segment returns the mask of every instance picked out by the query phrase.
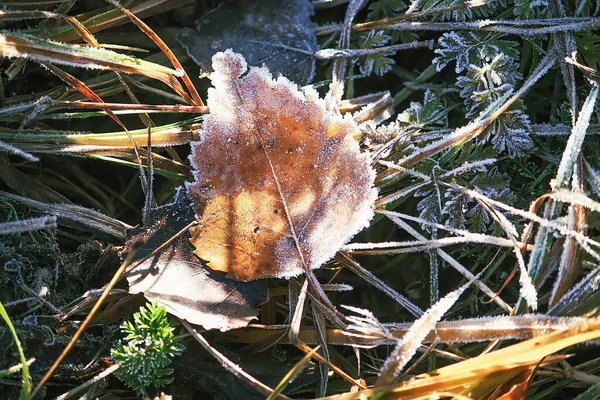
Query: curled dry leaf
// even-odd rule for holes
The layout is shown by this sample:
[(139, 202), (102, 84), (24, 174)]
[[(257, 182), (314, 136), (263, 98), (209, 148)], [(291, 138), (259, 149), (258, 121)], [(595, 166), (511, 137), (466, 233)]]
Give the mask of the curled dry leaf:
[(226, 278), (245, 281), (266, 277), (288, 278), (319, 267), (371, 221), (377, 192), (374, 186), (375, 173), (368, 154), (362, 153), (354, 135), (360, 130), (349, 115), (343, 116), (318, 95), (314, 89), (299, 90), (297, 86), (284, 77), (274, 79), (266, 68), (251, 68), (248, 74), (245, 58), (229, 50), (213, 56), (212, 88), (208, 91), (208, 105), (211, 111), (204, 122), (201, 140), (192, 144), (191, 162), (194, 168), (195, 181), (187, 185), (188, 195), (200, 220), (200, 225), (191, 229), (192, 239), (196, 255), (207, 262), (212, 270), (227, 272)]
[[(257, 314), (255, 307), (267, 300), (267, 288), (266, 281), (260, 281), (245, 283), (233, 281), (224, 277), (222, 273), (216, 273), (205, 267), (193, 253), (186, 232), (156, 254), (137, 265), (136, 261), (132, 262), (133, 269), (126, 273), (130, 293), (142, 293), (150, 300), (155, 300), (166, 307), (169, 312), (194, 324), (202, 325), (206, 329), (219, 329), (223, 331), (246, 326)], [(153, 222), (149, 228), (140, 231), (129, 239), (124, 249), (124, 253), (128, 253), (134, 246), (141, 245), (136, 254), (136, 260), (142, 260), (165, 243), (193, 220), (194, 214), (190, 207), (190, 202), (184, 190), (179, 189), (174, 203), (168, 204), (154, 211)]]

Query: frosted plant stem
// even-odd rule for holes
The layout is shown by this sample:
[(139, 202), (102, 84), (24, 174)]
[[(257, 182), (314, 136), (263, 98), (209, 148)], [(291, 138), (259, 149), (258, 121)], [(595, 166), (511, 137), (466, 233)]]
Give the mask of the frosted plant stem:
[[(588, 95), (582, 107), (577, 121), (568, 140), (555, 178), (554, 189), (564, 188), (570, 181), (575, 163), (581, 150), (590, 120), (594, 110), (599, 90), (598, 86), (594, 86)], [(549, 245), (550, 234), (548, 228), (541, 226), (536, 236), (534, 249), (529, 259), (528, 270), (531, 277), (535, 279), (539, 272)], [(545, 220), (552, 219), (555, 215), (557, 206), (556, 202), (552, 202), (545, 206), (544, 215)]]
[(14, 221), (4, 223), (0, 223), (0, 235), (20, 233), (51, 228), (56, 228), (57, 224), (57, 220), (56, 216), (45, 216)]
[[(429, 257), (429, 276), (430, 280), (429, 284), (430, 300), (430, 305), (435, 304), (439, 299), (439, 264), (437, 252), (431, 250), (428, 251)], [(438, 231), (435, 227), (432, 230), (432, 239), (436, 240), (438, 235)]]
[(110, 235), (123, 240), (126, 238), (126, 231), (133, 227), (120, 221), (109, 217), (95, 210), (70, 204), (63, 204), (43, 203), (24, 197), (5, 192), (0, 191), (0, 199), (8, 199), (28, 206), (56, 216), (56, 217), (72, 221), (79, 224), (82, 224)]
[[(572, 113), (572, 122), (574, 125), (577, 106), (577, 95), (574, 68), (574, 66), (566, 61), (567, 57), (576, 52), (577, 48), (573, 34), (570, 32), (558, 32), (553, 35), (555, 45), (559, 55), (559, 63), (564, 84), (567, 91)], [(552, 0), (549, 6), (550, 15), (554, 17), (561, 18), (567, 17), (562, 0)]]
[(10, 154), (16, 155), (21, 157), (28, 161), (33, 162), (38, 162), (39, 158), (28, 153), (23, 151), (20, 149), (4, 142), (0, 141), (0, 151), (4, 151), (9, 153)]
[(533, 20), (527, 20), (523, 21), (515, 20), (483, 20), (468, 22), (403, 22), (382, 27), (382, 28), (403, 31), (447, 31), (466, 30), (487, 31), (524, 36), (531, 36), (545, 34), (554, 34), (558, 32), (565, 32), (587, 30), (594, 29), (600, 26), (600, 18), (553, 18), (555, 19)]
[[(326, 335), (327, 330), (326, 327), (326, 322), (323, 314), (316, 306), (314, 302), (312, 304), (312, 311), (315, 327), (317, 334), (317, 341), (320, 346), (319, 351), (325, 360), (330, 361), (330, 357)], [(328, 376), (329, 369), (327, 365), (323, 363), (319, 363), (320, 382), (317, 392), (317, 397), (325, 397), (327, 392)]]
[[(115, 364), (95, 375), (93, 378), (69, 391), (64, 393), (56, 398), (55, 400), (65, 400), (71, 398), (76, 394), (103, 380), (110, 375), (120, 368), (120, 364)], [(83, 394), (81, 398), (86, 398)]]
[(295, 302), (295, 306), (292, 318), (290, 324), (288, 335), (291, 343), (299, 343), (298, 336), (299, 334), (301, 321), (304, 313), (304, 308), (308, 291), (308, 281), (309, 280), (305, 279), (300, 290), (297, 300)]
[[(344, 58), (336, 58), (333, 65), (332, 74), (332, 82), (326, 100), (330, 111), (338, 110), (343, 94), (343, 83), (346, 72), (347, 60)], [(348, 5), (345, 16), (340, 35), (340, 39), (338, 43), (338, 49), (343, 50), (350, 48), (350, 39), (352, 27), (352, 22), (364, 4), (365, 0), (351, 0)]]
[[(484, 283), (478, 279), (476, 279), (474, 274), (473, 274), (461, 264), (443, 250), (436, 249), (437, 254), (465, 277), (470, 280), (473, 280), (474, 284), (496, 303), (510, 314), (512, 312), (512, 308)], [(426, 238), (404, 221), (399, 218), (391, 216), (390, 219), (400, 227), (419, 240), (426, 240)]]
[[(222, 366), (228, 371), (232, 373), (237, 377), (245, 381), (264, 395), (270, 395), (274, 390), (246, 372), (238, 365), (234, 363), (216, 349), (210, 345), (206, 339), (195, 329), (184, 320), (179, 321), (201, 345), (207, 352), (217, 359)], [(281, 397), (286, 398), (286, 396), (280, 395)]]
[(393, 52), (426, 47), (427, 48), (432, 49), (434, 44), (432, 40), (427, 40), (425, 41), (416, 41), (412, 42), (380, 47), (363, 49), (323, 49), (318, 51), (313, 54), (316, 59), (324, 60), (342, 58), (351, 58), (393, 51)]
[(417, 12), (420, 8), (424, 0), (413, 0), (411, 4), (407, 10), (405, 14), (411, 14)]

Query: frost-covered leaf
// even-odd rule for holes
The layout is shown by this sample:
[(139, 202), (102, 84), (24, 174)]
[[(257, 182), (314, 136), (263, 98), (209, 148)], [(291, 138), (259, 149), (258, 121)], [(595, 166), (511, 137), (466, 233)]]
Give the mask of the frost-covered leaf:
[(472, 162), (489, 159), (497, 157), (497, 153), (490, 146), (482, 145), (477, 145), (473, 142), (469, 142), (464, 144), (461, 149), (454, 161), (455, 165), (465, 164), (463, 163)]
[[(518, 62), (513, 58), (501, 53), (497, 55), (489, 62), (484, 62), (479, 65), (470, 64), (466, 74), (457, 78), (457, 86), (461, 88), (460, 96), (464, 98), (467, 109), (466, 117), (470, 118), (486, 111), (488, 107), (515, 90), (515, 84), (523, 78), (518, 71)], [(529, 135), (531, 125), (528, 117), (524, 110), (524, 103), (519, 99), (512, 106), (493, 121), (491, 125), (482, 132), (477, 139), (477, 143), (491, 142), (494, 149), (499, 152), (507, 151), (511, 158), (524, 156), (532, 148), (533, 143)]]
[[(207, 329), (219, 329), (223, 331), (246, 326), (257, 314), (255, 307), (267, 300), (267, 288), (266, 281), (260, 281), (244, 283), (230, 280), (206, 267), (194, 254), (187, 232), (169, 245), (131, 270), (126, 274), (130, 293), (143, 293), (145, 297), (165, 306), (169, 312), (194, 324), (200, 325)], [(140, 260), (149, 255), (196, 218), (184, 190), (180, 189), (177, 193), (174, 203), (168, 204), (153, 212), (154, 223), (147, 229), (140, 229), (128, 240), (123, 253), (126, 254), (138, 245), (143, 245), (137, 252), (132, 265), (136, 264), (135, 260)]]
[(210, 268), (227, 273), (228, 278), (244, 281), (267, 277), (288, 278), (321, 266), (357, 233), (369, 224), (377, 195), (374, 185), (375, 175), (369, 155), (361, 152), (354, 135), (359, 129), (355, 121), (333, 109), (312, 89), (301, 91), (285, 77), (274, 79), (266, 68), (253, 68), (246, 74), (247, 66), (243, 56), (227, 51), (213, 56), (213, 88), (209, 89), (207, 102), (212, 112), (204, 120), (201, 140), (192, 144), (191, 164), (194, 168), (194, 181), (187, 186), (189, 195), (200, 218), (200, 225), (191, 229), (196, 256), (207, 261)]
[(373, 30), (360, 37), (359, 42), (360, 48), (367, 48), (380, 47), (385, 45), (389, 43), (391, 36), (385, 34), (385, 31), (379, 30)]
[[(370, 54), (359, 58), (354, 61), (358, 64), (361, 74), (368, 75), (374, 73), (379, 76), (381, 76), (390, 71), (395, 62), (391, 57), (394, 53), (391, 51), (383, 51), (375, 54)], [(384, 31), (379, 31), (373, 30), (362, 36), (359, 40), (359, 48), (365, 49), (369, 49), (384, 46), (390, 41), (391, 36), (386, 35)]]
[(310, 18), (313, 13), (313, 6), (309, 0), (256, 0), (240, 2), (229, 0), (197, 20), (194, 28), (184, 28), (178, 36), (178, 40), (187, 50), (189, 55), (205, 70), (210, 70), (211, 57), (216, 53), (230, 48), (244, 56), (251, 65), (266, 65), (272, 73), (281, 74), (302, 85), (310, 83), (314, 77), (315, 60), (312, 54), (318, 50), (318, 46), (314, 30), (315, 26)]
[(473, 64), (469, 65), (466, 75), (457, 77), (457, 85), (461, 90), (460, 95), (465, 101), (467, 108), (467, 117), (470, 117), (482, 111), (510, 91), (514, 90), (515, 83), (523, 78), (518, 71), (518, 65), (514, 58), (509, 57), (503, 54), (498, 54), (490, 61), (477, 65)]
[(485, 172), (479, 173), (470, 181), (470, 186), (479, 192), (489, 197), (491, 197), (509, 187), (510, 177), (506, 174), (499, 171), (497, 167), (492, 167), (489, 171)]
[(466, 221), (465, 215), (468, 210), (468, 198), (465, 196), (456, 196), (452, 191), (447, 191), (445, 195), (445, 200), (442, 212), (445, 218), (444, 225), (455, 228), (464, 229)]
[(438, 96), (428, 89), (425, 93), (423, 103), (415, 102), (410, 102), (410, 107), (399, 114), (397, 118), (398, 124), (402, 129), (427, 128), (439, 128), (448, 126), (448, 109)]
[(435, 223), (442, 223), (441, 213), (442, 215), (442, 209), (441, 198), (437, 194), (435, 190), (429, 187), (428, 189), (415, 191), (414, 196), (417, 197), (424, 197), (417, 203), (417, 210), (420, 211), (419, 218)]
[[(431, 184), (426, 187), (415, 192), (414, 197), (423, 197), (416, 206), (420, 213), (419, 218), (435, 223), (440, 223), (451, 228), (465, 229), (467, 225), (472, 232), (480, 233), (488, 231), (491, 221), (487, 211), (481, 205), (470, 196), (462, 192), (448, 189), (441, 185), (434, 186)], [(488, 170), (486, 166), (465, 169), (460, 178), (467, 181), (465, 185), (490, 198), (510, 204), (514, 203), (515, 197), (509, 186), (510, 179), (508, 175), (499, 171), (496, 165)], [(432, 230), (428, 226), (422, 226), (427, 230)], [(460, 167), (455, 171), (463, 171)], [(466, 163), (467, 167), (473, 163)]]
[(517, 104), (497, 118), (491, 126), (483, 133), (490, 136), (490, 140), (495, 150), (501, 153), (506, 150), (511, 158), (522, 157), (529, 153), (533, 146), (533, 142), (530, 136), (530, 124), (528, 116), (520, 109), (516, 107), (520, 104)]
[(456, 62), (455, 72), (460, 73), (466, 69), (472, 64), (493, 60), (499, 54), (503, 54), (508, 57), (514, 59), (519, 59), (518, 43), (513, 41), (500, 39), (497, 34), (472, 32), (471, 31), (461, 32), (452, 31), (443, 34), (439, 40), (440, 47), (434, 51), (438, 56), (432, 60), (439, 72), (450, 62)]
[(390, 71), (395, 63), (395, 61), (389, 57), (394, 54), (391, 52), (380, 52), (380, 53), (369, 55), (364, 57), (364, 60), (359, 63), (359, 71), (363, 74), (368, 76), (374, 73), (379, 76), (383, 75)]
[(480, 204), (477, 204), (473, 207), (465, 214), (467, 218), (466, 223), (469, 227), (469, 229), (475, 232), (486, 232), (491, 222), (489, 214)]
[(438, 9), (440, 10), (444, 9), (453, 8), (455, 10), (440, 12), (439, 19), (444, 20), (463, 21), (470, 20), (474, 15), (473, 9), (468, 7), (461, 7), (457, 9), (456, 6), (464, 5), (465, 0), (425, 0), (420, 2), (419, 1), (420, 10), (427, 11)]

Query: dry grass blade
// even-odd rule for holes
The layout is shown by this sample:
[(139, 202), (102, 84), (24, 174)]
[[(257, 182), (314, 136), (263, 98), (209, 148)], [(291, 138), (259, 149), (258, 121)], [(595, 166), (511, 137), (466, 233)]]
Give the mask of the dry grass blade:
[[(131, 20), (119, 10), (112, 6), (108, 6), (103, 8), (94, 10), (77, 16), (78, 20), (92, 33), (98, 32), (121, 25), (129, 23)], [(183, 6), (192, 2), (192, 0), (148, 0), (144, 1), (136, 1), (128, 6), (130, 11), (140, 18), (145, 18), (175, 9)], [(50, 39), (68, 42), (76, 40), (79, 38), (78, 32), (72, 28), (63, 26), (55, 28), (50, 34)]]
[[(572, 173), (582, 147), (595, 106), (600, 88), (596, 84), (591, 90), (582, 106), (566, 145), (553, 184), (553, 189), (559, 189), (567, 187), (572, 177)], [(544, 227), (540, 227), (536, 236), (535, 243), (535, 247), (529, 259), (528, 270), (534, 279), (538, 274), (545, 257), (550, 241), (548, 229)], [(549, 219), (554, 218), (557, 211), (557, 204), (553, 202), (546, 206), (544, 213), (544, 218)]]
[(416, 352), (429, 332), (433, 329), (435, 325), (456, 302), (461, 295), (473, 281), (471, 281), (454, 291), (445, 296), (427, 310), (411, 327), (399, 342), (396, 347), (388, 357), (385, 362), (375, 386), (383, 386), (392, 384)]
[(16, 195), (4, 192), (0, 192), (0, 198), (7, 199), (20, 203), (39, 210), (49, 214), (56, 215), (58, 218), (73, 222), (77, 225), (82, 224), (100, 232), (103, 232), (119, 239), (124, 240), (126, 236), (126, 230), (131, 229), (131, 226), (94, 210), (88, 208), (67, 204), (52, 204), (35, 201), (31, 199)]
[(410, 380), (394, 385), (386, 386), (355, 393), (348, 393), (326, 397), (329, 400), (345, 400), (365, 398), (378, 394), (409, 399), (415, 399), (436, 392), (447, 392), (458, 393), (476, 398), (482, 398), (510, 379), (518, 373), (535, 368), (542, 358), (546, 357), (542, 364), (553, 362), (565, 358), (560, 356), (554, 357), (548, 357), (554, 353), (574, 344), (596, 339), (600, 336), (600, 318), (584, 319), (565, 331), (553, 333), (537, 337), (523, 342), (436, 370), (429, 374), (420, 375)]
[(321, 49), (314, 54), (315, 59), (324, 60), (342, 58), (350, 58), (363, 56), (372, 54), (376, 54), (384, 52), (406, 50), (426, 47), (427, 48), (432, 49), (433, 45), (433, 41), (414, 41), (416, 42), (406, 43), (396, 45), (379, 47), (374, 49)]
[[(66, 83), (81, 93), (90, 100), (100, 103), (103, 103), (103, 101), (97, 94), (81, 81), (70, 74), (51, 64), (45, 63), (41, 63), (43, 66)], [(118, 118), (109, 108), (103, 107), (103, 109), (111, 119), (112, 119), (124, 129), (126, 129), (122, 122)], [(135, 148), (135, 142), (132, 141), (133, 144)]]
[(589, 315), (593, 316), (597, 315), (600, 304), (600, 292), (598, 289), (600, 286), (600, 267), (596, 267), (590, 272), (558, 301), (548, 312), (549, 315), (559, 315), (563, 316), (570, 315)]
[[(36, 153), (51, 153), (58, 154), (63, 153), (86, 154), (114, 154), (120, 150), (133, 149), (132, 140), (138, 147), (144, 147), (148, 145), (148, 134), (143, 130), (130, 131), (130, 138), (123, 132), (88, 134), (90, 133), (66, 133), (62, 131), (46, 131), (40, 130), (32, 131), (24, 130), (20, 133), (16, 130), (7, 130), (7, 133), (0, 133), (0, 139), (12, 144), (25, 151)], [(198, 128), (197, 124), (178, 127), (159, 127), (152, 130), (152, 147), (165, 147), (186, 144), (198, 138)]]
[(529, 275), (525, 265), (525, 261), (520, 249), (526, 247), (517, 241), (518, 233), (516, 227), (503, 214), (487, 204), (479, 198), (478, 201), (494, 219), (505, 233), (506, 235), (513, 244), (512, 248), (516, 258), (518, 267), (520, 271), (519, 279), (520, 287), (520, 296), (526, 300), (528, 306), (533, 310), (537, 309), (538, 294), (530, 276)]
[[(499, 340), (524, 339), (529, 339), (554, 332), (565, 331), (585, 322), (585, 318), (575, 317), (557, 317), (529, 314), (518, 316), (487, 317), (452, 321), (443, 321), (436, 323), (435, 327), (424, 337), (423, 343), (432, 343), (436, 340), (449, 343), (470, 343)], [(354, 345), (369, 348), (384, 345), (392, 345), (401, 340), (411, 327), (412, 323), (383, 324), (387, 332), (383, 336), (380, 328), (356, 331), (353, 325), (349, 325), (348, 330), (338, 329), (328, 329), (326, 335), (327, 342), (331, 345)], [(227, 343), (253, 343), (280, 336), (286, 331), (287, 327), (277, 326), (264, 326), (252, 324), (247, 328), (234, 330), (223, 333), (221, 339)], [(303, 328), (298, 333), (298, 340), (310, 345), (317, 345), (317, 332), (313, 329)], [(284, 337), (277, 343), (284, 344), (290, 344), (289, 340)]]
[(80, 21), (73, 17), (66, 15), (45, 11), (9, 11), (0, 12), (0, 20), (11, 20), (34, 19), (41, 19), (54, 18), (60, 20), (64, 20), (71, 25), (76, 32), (89, 44), (94, 47), (100, 47), (100, 45), (91, 33)]
[[(600, 176), (598, 134), (600, 5), (590, 1), (532, 0), (418, 0), (250, 0), (229, 5), (189, 0), (32, 0), (28, 2), (9, 0), (0, 5), (0, 59), (9, 59), (0, 84), (0, 248), (0, 293), (26, 351), (42, 365), (52, 365), (33, 393), (62, 398), (112, 396), (116, 384), (110, 373), (127, 385), (128, 354), (107, 371), (102, 361), (116, 344), (118, 325), (142, 299), (165, 304), (165, 312), (175, 316), (213, 359), (196, 365), (194, 382), (178, 372), (194, 358), (173, 358), (173, 367), (133, 388), (149, 398), (163, 382), (172, 393), (185, 384), (189, 396), (244, 397), (248, 391), (267, 399), (307, 396), (334, 399), (421, 399), (500, 400), (555, 397), (560, 390), (576, 395), (595, 384), (580, 400), (596, 395), (600, 361), (577, 347), (567, 365), (565, 348), (600, 338), (600, 241), (593, 233), (600, 229)], [(17, 376), (3, 377), (17, 361), (14, 351), (0, 368), (0, 378), (27, 392)], [(17, 397), (15, 389), (0, 387), (0, 398)], [(397, 52), (416, 48), (413, 60)], [(138, 330), (143, 322), (135, 319), (126, 325)], [(202, 90), (211, 85), (203, 100), (191, 80)], [(123, 288), (110, 290), (123, 275)]]
[(11, 33), (0, 33), (0, 56), (8, 58), (22, 58), (42, 62), (46, 62), (67, 65), (75, 67), (104, 70), (117, 71), (125, 73), (140, 74), (161, 81), (170, 87), (187, 101), (193, 104), (192, 100), (185, 92), (176, 78), (182, 74), (172, 69), (109, 50), (101, 48), (82, 46), (78, 46), (44, 40), (31, 35)]
[[(86, 389), (96, 384), (110, 375), (116, 371), (120, 366), (119, 364), (114, 364), (89, 380), (85, 382), (73, 389), (55, 398), (55, 400), (67, 400), (73, 398), (82, 398), (81, 392)], [(74, 397), (79, 396), (81, 397)]]
[[(300, 324), (304, 315), (304, 307), (309, 287), (309, 279), (305, 279), (295, 302), (295, 307), (293, 311), (291, 323), (288, 330), (288, 341), (306, 354), (312, 353), (312, 349), (303, 342), (298, 339), (299, 332), (301, 332)], [(312, 357), (319, 362), (332, 370), (347, 381), (353, 384), (357, 384), (353, 378), (327, 359), (316, 352), (311, 355)], [(316, 334), (317, 342), (322, 339), (324, 332), (322, 332)], [(317, 299), (313, 299), (314, 302)]]
[(353, 272), (370, 284), (387, 295), (405, 308), (413, 315), (417, 318), (424, 314), (423, 313), (422, 309), (409, 300), (407, 297), (399, 293), (362, 266), (343, 251), (340, 251), (336, 257), (340, 262)]
[[(578, 243), (572, 238), (565, 238), (563, 249), (560, 260), (558, 273), (551, 295), (549, 302), (550, 307), (553, 307), (572, 287), (581, 270), (583, 252)], [(585, 235), (587, 230), (588, 214), (584, 205), (571, 205), (568, 210), (567, 228)], [(582, 157), (580, 154), (576, 169), (577, 173), (574, 174), (573, 185), (576, 193), (583, 193), (584, 189), (581, 179), (582, 163)]]
[[(42, 63), (42, 65), (85, 96), (90, 100), (102, 103), (103, 101), (95, 92), (88, 87), (83, 82), (69, 74), (56, 67), (51, 64)], [(141, 161), (140, 150), (126, 127), (116, 115), (108, 108), (104, 107), (103, 109), (109, 117), (122, 127), (129, 138), (135, 154), (139, 169), (142, 186), (147, 195), (152, 193), (151, 186), (152, 178), (146, 178), (144, 167)], [(150, 149), (148, 157), (148, 165), (150, 166), (152, 153)], [(149, 171), (152, 176), (153, 171), (150, 167)], [(148, 139), (148, 147), (150, 148), (150, 139)]]
[(18, 148), (4, 142), (0, 141), (0, 150), (4, 151), (10, 154), (13, 154), (21, 157), (28, 161), (33, 162), (38, 162), (39, 160), (38, 158), (26, 152), (25, 152)]
[[(475, 275), (473, 274), (466, 268), (447, 253), (440, 249), (435, 249), (438, 255), (469, 280), (474, 280), (474, 285), (484, 292), (488, 296), (501, 307), (509, 313), (512, 313), (512, 308), (492, 291), (486, 284), (475, 278)], [(392, 221), (401, 228), (407, 231), (411, 235), (417, 239), (423, 241), (427, 239), (402, 219), (392, 213), (382, 210), (377, 210), (377, 212), (385, 215)]]
[(160, 49), (168, 58), (177, 70), (182, 72), (182, 79), (191, 95), (192, 100), (191, 104), (198, 106), (203, 106), (204, 104), (189, 77), (183, 68), (183, 67), (172, 51), (159, 36), (155, 34), (153, 30), (139, 18), (134, 14), (114, 0), (105, 0), (109, 3), (116, 7), (135, 23)]
[[(208, 108), (203, 106), (169, 105), (133, 104), (102, 102), (88, 102), (66, 101), (54, 100), (49, 98), (45, 98), (47, 101), (46, 110), (65, 109), (98, 109), (125, 110), (129, 113), (154, 112), (191, 113), (205, 114), (209, 112)], [(5, 107), (0, 110), (0, 116), (10, 115), (35, 109), (39, 101), (34, 102)], [(46, 114), (38, 117), (39, 119), (48, 118), (60, 119), (59, 117)], [(69, 115), (70, 118), (76, 118), (76, 115)], [(87, 116), (83, 114), (82, 118)]]

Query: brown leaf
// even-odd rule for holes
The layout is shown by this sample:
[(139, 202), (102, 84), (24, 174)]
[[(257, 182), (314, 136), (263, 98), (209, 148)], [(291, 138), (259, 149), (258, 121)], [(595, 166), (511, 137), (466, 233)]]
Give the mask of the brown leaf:
[[(204, 266), (197, 257), (193, 255), (187, 234), (184, 234), (153, 256), (144, 261), (126, 274), (130, 287), (129, 293), (142, 293), (150, 300), (155, 300), (166, 307), (167, 311), (194, 324), (202, 325), (206, 329), (219, 329), (223, 331), (246, 326), (257, 314), (255, 307), (267, 300), (267, 287), (265, 281), (243, 283), (230, 280), (224, 277), (222, 273), (214, 272)], [(124, 252), (128, 252), (136, 243), (144, 242), (135, 259), (140, 260), (147, 256), (193, 220), (194, 215), (184, 190), (179, 190), (174, 203), (159, 208), (153, 213), (154, 221), (151, 227), (132, 237), (127, 243)]]
[(228, 50), (213, 57), (213, 87), (208, 94), (208, 103), (211, 113), (206, 117), (200, 141), (193, 144), (191, 160), (195, 170), (195, 181), (188, 185), (188, 193), (200, 218), (200, 225), (191, 230), (195, 254), (206, 261), (213, 270), (227, 272), (227, 278), (244, 281), (265, 277), (291, 277), (320, 266), (334, 256), (339, 249), (370, 222), (377, 193), (374, 184), (375, 173), (371, 166), (369, 155), (360, 152), (359, 144), (352, 135), (358, 133), (358, 125), (348, 116), (344, 117), (336, 110), (328, 110), (328, 104), (312, 89), (301, 90), (283, 76), (274, 80), (266, 68), (253, 68), (245, 75), (248, 68), (243, 57)]

